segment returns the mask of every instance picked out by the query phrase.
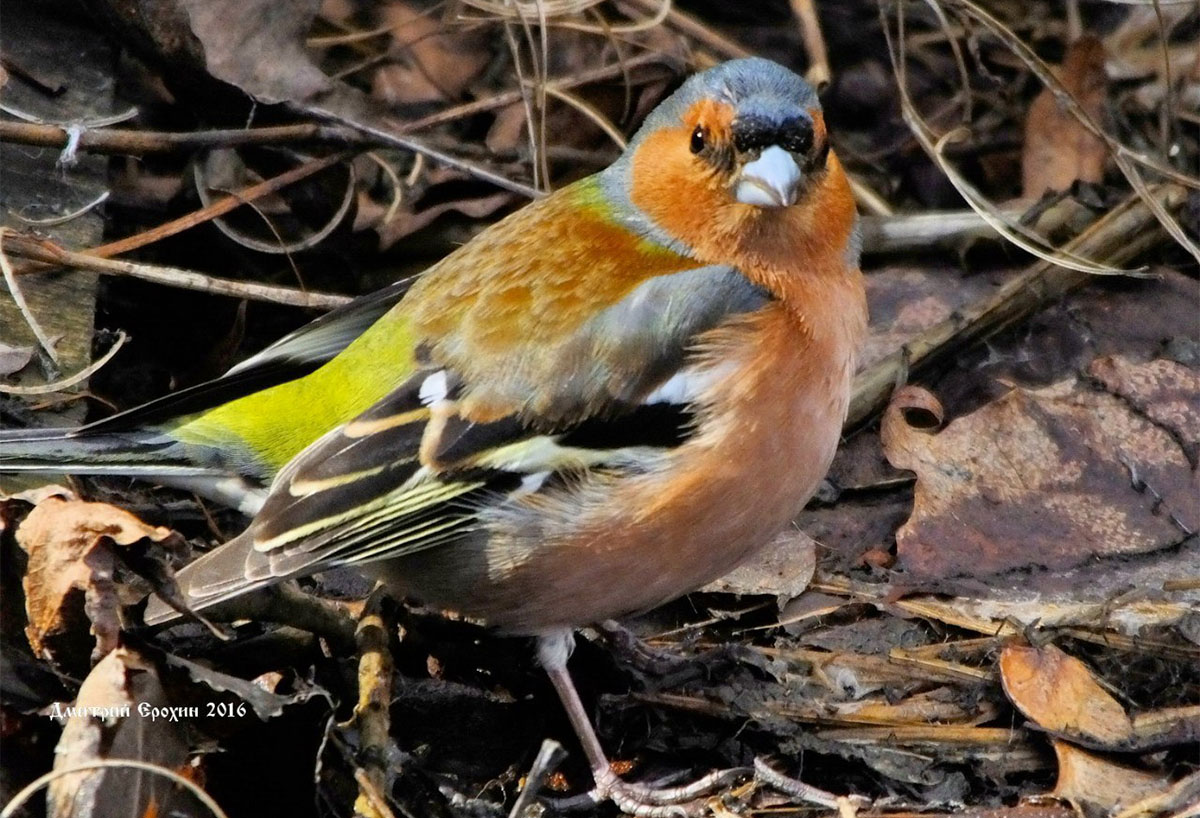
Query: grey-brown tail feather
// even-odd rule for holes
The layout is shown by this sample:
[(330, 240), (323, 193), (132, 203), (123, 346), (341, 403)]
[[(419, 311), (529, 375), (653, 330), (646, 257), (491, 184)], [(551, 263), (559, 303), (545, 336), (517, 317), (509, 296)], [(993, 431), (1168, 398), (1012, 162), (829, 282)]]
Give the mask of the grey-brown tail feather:
[(180, 443), (165, 435), (147, 430), (89, 435), (76, 433), (75, 429), (15, 429), (0, 431), (0, 473), (35, 472), (85, 474), (114, 474), (126, 476), (154, 476), (168, 474), (183, 476), (205, 476), (219, 473), (216, 469), (192, 462)]
[[(250, 537), (243, 535), (236, 538), (193, 561), (176, 574), (176, 581), (188, 607), (198, 612), (259, 588), (273, 584), (281, 578), (252, 579), (247, 576), (247, 569), (257, 555)], [(144, 613), (144, 623), (149, 626), (164, 624), (183, 616), (160, 597), (153, 596)]]

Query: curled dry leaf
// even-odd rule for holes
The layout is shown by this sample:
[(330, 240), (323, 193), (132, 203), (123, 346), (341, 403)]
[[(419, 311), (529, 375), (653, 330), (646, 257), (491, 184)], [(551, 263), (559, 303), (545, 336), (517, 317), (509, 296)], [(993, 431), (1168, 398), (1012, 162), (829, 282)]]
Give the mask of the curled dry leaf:
[(102, 657), (116, 647), (120, 624), (120, 605), (114, 574), (117, 558), (111, 549), (112, 545), (129, 546), (144, 539), (159, 543), (176, 536), (167, 528), (147, 525), (131, 514), (108, 504), (49, 497), (35, 507), (17, 530), (16, 541), (30, 557), (23, 583), (28, 621), (26, 635), (35, 653), (42, 656), (51, 651), (49, 643), (56, 635), (69, 631), (72, 619), (76, 622), (78, 595), (83, 595), (83, 611), (91, 622), (91, 632), (97, 638), (93, 658)]
[(474, 198), (461, 198), (429, 205), (419, 210), (414, 211), (402, 207), (390, 220), (370, 226), (378, 233), (380, 250), (386, 250), (401, 239), (427, 226), (442, 215), (451, 212), (460, 213), (470, 218), (479, 219), (488, 217), (513, 200), (513, 194), (506, 191), (488, 193)]
[[(943, 422), (945, 413), (940, 401), (930, 392), (920, 387), (906, 385), (897, 390), (890, 401), (881, 424), (881, 439), (889, 460), (894, 467), (915, 470), (920, 458), (924, 434), (921, 430), (938, 426)], [(918, 424), (911, 421), (918, 417), (924, 419)]]
[[(923, 434), (904, 421), (905, 405), (890, 408), (884, 424), (884, 448), (891, 464), (917, 472), (912, 515), (896, 534), (899, 564), (918, 582), (957, 576), (980, 577), (1033, 565), (1061, 571), (1104, 556), (1149, 552), (1175, 546), (1200, 526), (1195, 501), (1199, 478), (1188, 459), (1188, 447), (1173, 427), (1165, 427), (1126, 400), (1073, 377), (1039, 390), (1014, 389), (1004, 397), (967, 416), (956, 419), (937, 435)], [(1138, 383), (1139, 394), (1152, 394), (1168, 371), (1173, 377), (1161, 388), (1193, 406), (1200, 397), (1198, 380), (1160, 362), (1124, 365), (1124, 384)]]
[[(1022, 159), (1023, 195), (1028, 198), (1037, 198), (1047, 191), (1064, 191), (1075, 181), (1102, 182), (1107, 150), (1105, 143), (1082, 124), (1071, 111), (1062, 106), (1049, 88), (1044, 88), (1030, 105), (1025, 125), (1025, 142)], [(1076, 41), (1068, 50), (1058, 78), (1083, 111), (1096, 123), (1103, 122), (1107, 91), (1104, 45), (1091, 36)]]
[[(54, 770), (63, 770), (98, 760), (130, 759), (151, 763), (187, 776), (188, 745), (184, 737), (182, 722), (160, 714), (173, 712), (152, 663), (128, 648), (117, 648), (100, 661), (87, 676), (73, 705), (53, 705), (48, 712), (65, 723), (55, 751)], [(172, 781), (143, 769), (117, 767), (62, 775), (50, 784), (47, 800), (48, 814), (52, 818), (71, 816), (145, 816), (178, 814), (205, 815), (191, 796), (182, 793)]]

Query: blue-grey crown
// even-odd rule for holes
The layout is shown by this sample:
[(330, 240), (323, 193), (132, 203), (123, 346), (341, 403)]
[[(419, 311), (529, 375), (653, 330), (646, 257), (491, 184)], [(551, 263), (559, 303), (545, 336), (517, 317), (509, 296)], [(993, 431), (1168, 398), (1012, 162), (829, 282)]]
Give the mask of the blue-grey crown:
[(699, 100), (707, 98), (725, 102), (736, 108), (740, 116), (777, 116), (789, 110), (820, 109), (820, 104), (816, 92), (805, 80), (785, 67), (764, 58), (752, 57), (725, 62), (691, 77), (649, 115), (630, 143), (631, 149), (647, 134), (659, 128), (677, 126), (688, 109)]

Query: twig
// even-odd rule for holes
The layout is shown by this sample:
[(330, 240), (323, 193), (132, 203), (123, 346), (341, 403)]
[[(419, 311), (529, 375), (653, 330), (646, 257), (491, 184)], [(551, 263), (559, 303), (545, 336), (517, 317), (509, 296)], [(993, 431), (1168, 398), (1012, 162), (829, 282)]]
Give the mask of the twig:
[(509, 813), (509, 818), (523, 818), (528, 808), (534, 804), (546, 780), (568, 754), (560, 743), (552, 739), (545, 739), (527, 775), (522, 789)]
[(892, 216), (894, 211), (884, 198), (853, 174), (847, 174), (855, 201), (868, 212), (877, 216)]
[(520, 194), (532, 199), (540, 197), (540, 192), (530, 186), (509, 179), (493, 171), (445, 152), (406, 135), (398, 124), (362, 121), (336, 110), (315, 105), (297, 108), (302, 112), (358, 130), (379, 143), (424, 155), (448, 167), (458, 170), (503, 189)]
[(829, 84), (831, 77), (831, 72), (826, 45), (821, 30), (814, 0), (791, 0), (792, 9), (800, 23), (802, 39), (810, 62), (804, 78), (819, 91)]
[[(206, 148), (227, 148), (256, 145), (332, 144), (349, 146), (370, 144), (361, 134), (349, 128), (312, 123), (243, 129), (214, 130), (190, 132), (167, 132), (105, 128), (86, 129), (78, 137), (77, 149), (95, 153), (137, 155), (178, 152)], [(70, 136), (67, 129), (59, 125), (6, 121), (0, 121), (0, 142), (61, 149), (67, 146)]]
[[(689, 14), (672, 8), (666, 18), (666, 22), (676, 30), (715, 52), (723, 58), (731, 59), (751, 56), (751, 52), (741, 45), (713, 30)], [(659, 8), (661, 0), (626, 0), (632, 5), (648, 11), (654, 11)]]
[(390, 624), (384, 610), (384, 592), (378, 587), (369, 597), (355, 629), (355, 638), (358, 649), (358, 699), (353, 713), (360, 740), (358, 757), (360, 766), (355, 777), (361, 787), (353, 808), (356, 815), (365, 818), (395, 818), (384, 797), (387, 785), (388, 754), (393, 665), (389, 647)]
[(92, 200), (72, 211), (61, 215), (38, 219), (28, 217), (11, 210), (11, 217), (20, 223), (34, 227), (41, 228), (58, 226), (69, 222), (86, 214), (106, 201), (110, 195), (110, 191), (105, 190)]
[(103, 356), (77, 372), (73, 375), (61, 380), (34, 386), (20, 386), (0, 385), (0, 394), (10, 394), (27, 396), (49, 394), (65, 390), (85, 380), (109, 362), (126, 341), (127, 337), (123, 331), (119, 331), (117, 340)]
[(4, 240), (13, 254), (31, 260), (57, 266), (68, 266), (99, 273), (132, 277), (164, 285), (206, 293), (306, 308), (331, 309), (351, 301), (350, 297), (331, 293), (307, 292), (284, 287), (220, 278), (180, 268), (102, 258), (89, 252), (70, 251), (47, 240), (10, 233)]
[[(266, 242), (239, 233), (221, 218), (213, 218), (213, 225), (231, 240), (249, 249), (268, 254), (294, 254), (314, 247), (330, 235), (342, 222), (355, 199), (356, 187), (356, 176), (353, 163), (348, 163), (348, 176), (343, 196), (337, 208), (324, 225), (304, 238), (288, 243), (279, 235), (270, 219), (253, 204), (245, 201), (264, 221), (275, 237), (275, 243)], [(193, 167), (193, 178), (196, 191), (202, 204), (207, 207), (212, 204), (210, 189), (204, 176), (203, 162), (194, 162)], [(238, 196), (235, 191), (229, 195)]]
[[(515, 89), (478, 100), (449, 108), (399, 126), (399, 133), (411, 133), (459, 119), (506, 106), (521, 100), (523, 92)], [(622, 63), (616, 63), (568, 77), (548, 80), (546, 84), (547, 89), (566, 90), (590, 83), (611, 79), (645, 65), (662, 64), (667, 62), (660, 52), (650, 52), (626, 60)]]
[(30, 308), (17, 282), (17, 278), (4, 250), (3, 243), (10, 232), (6, 229), (0, 229), (0, 270), (13, 300), (39, 344), (56, 366), (60, 363), (58, 356), (54, 349), (53, 342), (42, 327)]
[(353, 620), (344, 609), (332, 602), (303, 592), (292, 585), (280, 584), (220, 602), (204, 610), (204, 616), (214, 622), (224, 622), (245, 619), (286, 624), (322, 637), (329, 642), (333, 651), (340, 654), (349, 654), (355, 650), (355, 632)]
[[(863, 253), (868, 254), (884, 254), (927, 250), (934, 245), (961, 241), (973, 238), (1001, 238), (999, 234), (975, 210), (962, 210), (885, 216), (867, 215), (860, 219), (863, 243)], [(1025, 210), (1004, 210), (1004, 214), (1015, 221)]]
[(97, 759), (53, 770), (37, 778), (14, 796), (0, 813), (0, 818), (12, 818), (31, 796), (46, 785), (66, 776), (90, 770), (109, 769), (133, 769), (140, 770), (164, 777), (191, 793), (215, 818), (228, 818), (226, 814), (212, 797), (194, 782), (179, 773), (160, 765), (135, 759)]
[(203, 208), (143, 232), (90, 250), (87, 254), (102, 257), (111, 257), (145, 246), (230, 212), (246, 203), (273, 193), (349, 158), (350, 152), (340, 152), (329, 156), (312, 159), (299, 166), (270, 179), (247, 187), (235, 194), (224, 197)]
[[(859, 373), (855, 381), (846, 425), (850, 429), (870, 418), (884, 407), (899, 376), (907, 369), (914, 372), (927, 369), (967, 346), (991, 336), (1024, 319), (1076, 289), (1091, 277), (1087, 274), (1040, 260), (1000, 287), (994, 294), (960, 310), (952, 317), (930, 328), (892, 355)], [(1135, 193), (1070, 242), (1066, 249), (1117, 264), (1124, 263), (1161, 238), (1153, 228), (1157, 220), (1152, 209)], [(1163, 184), (1150, 192), (1166, 210), (1177, 210), (1187, 198), (1187, 191), (1180, 185)]]

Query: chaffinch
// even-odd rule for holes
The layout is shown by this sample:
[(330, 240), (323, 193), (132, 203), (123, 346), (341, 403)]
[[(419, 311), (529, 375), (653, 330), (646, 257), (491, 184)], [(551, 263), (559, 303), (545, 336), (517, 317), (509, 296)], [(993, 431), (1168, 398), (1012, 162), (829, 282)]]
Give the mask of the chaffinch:
[[(743, 59), (695, 75), (652, 112), (614, 165), (515, 212), (442, 260), (413, 282), (326, 317), (240, 366), (213, 386), (162, 402), (103, 429), (97, 439), (181, 406), (190, 413), (138, 439), (148, 457), (197, 474), (229, 468), (274, 482), (247, 531), (181, 570), (177, 581), (197, 610), (283, 579), (345, 565), (361, 566), (400, 595), (461, 613), (512, 634), (532, 635), (588, 756), (600, 793), (643, 815), (696, 793), (683, 787), (664, 793), (621, 782), (611, 771), (566, 669), (575, 627), (648, 609), (721, 577), (783, 529), (812, 494), (836, 451), (866, 319), (854, 204), (847, 179), (829, 143), (817, 96), (799, 76), (764, 59)], [(146, 623), (164, 622), (178, 614), (153, 600)]]

